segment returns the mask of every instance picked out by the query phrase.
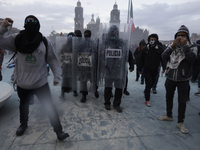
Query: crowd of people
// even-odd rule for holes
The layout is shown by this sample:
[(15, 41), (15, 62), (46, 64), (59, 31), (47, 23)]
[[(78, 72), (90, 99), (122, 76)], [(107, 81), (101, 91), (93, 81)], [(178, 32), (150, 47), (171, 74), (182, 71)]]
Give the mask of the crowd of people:
[[(17, 86), (17, 92), (20, 99), (19, 110), (20, 125), (16, 132), (17, 137), (23, 135), (28, 126), (29, 104), (34, 95), (38, 97), (47, 113), (58, 139), (61, 141), (69, 137), (69, 134), (64, 132), (57, 111), (54, 106), (47, 78), (49, 73), (47, 67), (47, 63), (52, 70), (54, 77), (54, 83), (55, 87), (62, 80), (60, 98), (64, 99), (66, 93), (73, 91), (74, 96), (78, 96), (78, 90), (82, 95), (80, 102), (85, 103), (87, 99), (88, 92), (94, 92), (95, 97), (99, 99), (98, 87), (104, 85), (104, 104), (106, 110), (111, 110), (111, 97), (114, 97), (113, 108), (120, 113), (122, 112), (121, 103), (123, 93), (129, 95), (127, 88), (128, 84), (128, 69), (131, 73), (134, 69), (134, 64), (136, 64), (136, 77), (135, 81), (141, 80), (141, 84), (145, 84), (144, 94), (145, 98), (144, 104), (149, 107), (151, 106), (150, 101), (150, 96), (151, 90), (156, 94), (156, 89), (159, 78), (161, 68), (166, 77), (165, 85), (166, 93), (166, 115), (156, 118), (162, 121), (173, 121), (173, 115), (172, 111), (173, 105), (174, 93), (177, 87), (178, 95), (178, 121), (177, 125), (182, 133), (189, 133), (184, 124), (186, 105), (189, 99), (190, 87), (189, 81), (192, 79), (193, 83), (198, 80), (198, 91), (194, 94), (200, 94), (200, 67), (199, 62), (200, 40), (195, 44), (190, 41), (189, 30), (186, 26), (182, 25), (175, 34), (173, 42), (167, 47), (160, 42), (157, 34), (152, 34), (148, 36), (147, 43), (142, 38), (138, 47), (133, 54), (129, 48), (127, 38), (120, 38), (119, 28), (115, 25), (111, 25), (109, 29), (104, 33), (100, 39), (91, 39), (91, 30), (86, 30), (83, 37), (80, 29), (69, 33), (64, 43), (59, 45), (60, 58), (49, 39), (43, 36), (40, 32), (40, 22), (35, 16), (30, 15), (25, 18), (24, 25), (25, 29), (18, 33), (3, 37), (4, 33), (9, 29), (6, 28), (15, 22), (10, 18), (5, 18), (0, 29), (0, 47), (16, 53), (14, 75)], [(1, 71), (0, 67), (0, 80), (2, 80)], [(129, 69), (126, 67), (129, 62)], [(112, 91), (115, 87), (114, 95)], [(0, 58), (4, 58), (1, 54)]]

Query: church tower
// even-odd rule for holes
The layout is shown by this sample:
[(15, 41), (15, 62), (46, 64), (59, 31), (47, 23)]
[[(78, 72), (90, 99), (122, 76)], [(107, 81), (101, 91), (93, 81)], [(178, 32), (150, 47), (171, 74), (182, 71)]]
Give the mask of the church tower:
[(83, 10), (83, 7), (81, 7), (81, 2), (78, 0), (77, 5), (77, 7), (75, 7), (75, 16), (74, 20), (75, 26), (74, 24), (75, 29), (73, 30), (80, 30), (83, 34), (84, 29), (83, 24), (84, 26)]
[(113, 9), (110, 14), (110, 23), (120, 23), (120, 11), (118, 9), (118, 5), (115, 3), (113, 7)]

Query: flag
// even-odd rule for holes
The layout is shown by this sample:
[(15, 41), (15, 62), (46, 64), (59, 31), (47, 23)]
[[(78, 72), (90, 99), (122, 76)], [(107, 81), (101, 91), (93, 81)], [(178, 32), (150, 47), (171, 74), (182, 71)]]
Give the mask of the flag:
[(127, 23), (129, 23), (131, 27), (131, 33), (135, 30), (135, 26), (133, 20), (133, 11), (132, 0), (129, 0), (128, 11), (128, 16)]

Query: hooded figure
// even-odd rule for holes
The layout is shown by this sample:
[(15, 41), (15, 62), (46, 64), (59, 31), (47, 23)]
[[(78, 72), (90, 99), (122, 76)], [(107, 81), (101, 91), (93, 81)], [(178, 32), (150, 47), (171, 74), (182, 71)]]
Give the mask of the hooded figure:
[[(41, 102), (44, 110), (46, 110), (48, 116), (58, 139), (61, 141), (70, 136), (63, 132), (62, 129), (57, 111), (53, 103), (51, 94), (48, 82), (48, 76), (47, 63), (48, 63), (53, 73), (54, 77), (53, 85), (57, 85), (59, 83), (61, 76), (61, 69), (59, 61), (56, 53), (50, 41), (46, 37), (46, 43), (42, 40), (43, 38), (42, 34), (39, 32), (40, 26), (39, 20), (33, 15), (30, 15), (25, 18), (24, 25), (24, 29), (18, 34), (10, 34), (9, 36), (3, 37), (3, 34), (7, 31), (7, 27), (11, 25), (7, 22), (13, 23), (12, 19), (8, 18), (4, 19), (0, 28), (1, 39), (0, 40), (0, 47), (9, 50), (13, 52), (17, 52), (17, 58), (16, 58), (14, 75), (16, 80), (18, 97), (20, 98), (19, 108), (20, 116), (19, 114), (20, 121), (20, 125), (16, 132), (16, 135), (19, 136), (23, 135), (26, 130), (28, 126), (29, 114), (29, 103), (31, 96), (36, 95)], [(46, 52), (48, 48), (48, 53)]]
[(91, 31), (89, 30), (85, 30), (84, 35), (84, 37), (91, 37)]
[[(40, 29), (40, 25), (39, 21), (35, 16), (31, 15), (30, 15), (26, 17), (24, 23), (24, 27), (25, 29), (23, 30), (16, 36), (15, 41), (16, 50), (21, 53), (30, 54), (36, 49), (37, 49), (40, 44), (40, 43), (42, 40), (42, 35), (39, 31)], [(28, 18), (32, 18), (34, 20), (32, 20)]]

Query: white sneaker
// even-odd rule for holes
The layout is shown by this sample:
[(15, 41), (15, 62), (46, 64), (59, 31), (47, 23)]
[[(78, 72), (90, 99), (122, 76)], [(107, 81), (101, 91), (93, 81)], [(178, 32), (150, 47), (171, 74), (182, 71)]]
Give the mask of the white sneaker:
[(166, 115), (162, 116), (161, 116), (157, 118), (158, 120), (165, 121), (173, 121), (173, 118), (171, 117), (169, 117)]
[(181, 132), (185, 134), (189, 133), (188, 132), (188, 130), (183, 123), (178, 123), (177, 125), (180, 129)]

